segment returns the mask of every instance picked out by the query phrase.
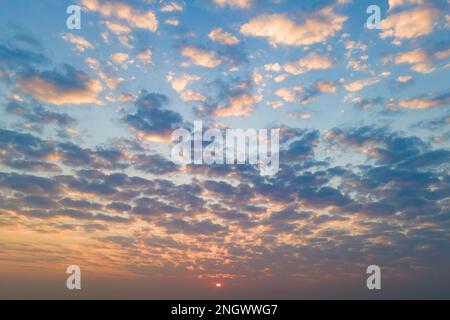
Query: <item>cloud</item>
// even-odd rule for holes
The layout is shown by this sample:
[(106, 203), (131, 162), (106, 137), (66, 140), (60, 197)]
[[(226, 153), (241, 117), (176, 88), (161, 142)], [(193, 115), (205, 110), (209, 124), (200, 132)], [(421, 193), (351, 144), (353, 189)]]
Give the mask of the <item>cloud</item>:
[(137, 156), (133, 158), (133, 163), (135, 168), (144, 172), (156, 174), (165, 174), (178, 171), (178, 166), (173, 162), (168, 160), (164, 157), (158, 154), (147, 155), (143, 154)]
[(3, 76), (6, 76), (7, 71), (10, 70), (20, 72), (32, 70), (36, 66), (40, 66), (48, 63), (48, 58), (41, 53), (34, 50), (30, 50), (22, 48), (18, 48), (10, 46), (7, 46), (0, 44), (0, 60), (2, 63), (1, 69), (2, 69)]
[(396, 78), (396, 81), (400, 83), (407, 83), (411, 81), (412, 81), (412, 77), (410, 76), (404, 75), (406, 76), (400, 76)]
[(370, 85), (372, 85), (379, 82), (379, 79), (375, 78), (367, 78), (369, 79), (364, 79), (355, 81), (344, 86), (346, 90), (352, 92), (356, 92), (361, 90)]
[(236, 45), (240, 42), (238, 38), (229, 33), (224, 31), (220, 28), (215, 28), (217, 29), (212, 30), (208, 35), (209, 38), (214, 41), (219, 42), (226, 45)]
[(427, 53), (425, 50), (421, 49), (416, 49), (418, 50), (397, 54), (394, 58), (394, 60), (396, 64), (406, 63), (409, 64), (415, 64), (422, 63), (426, 62), (429, 58)]
[(137, 138), (141, 140), (161, 142), (169, 142), (172, 131), (183, 126), (183, 120), (181, 115), (176, 112), (166, 109), (168, 102), (168, 98), (165, 96), (160, 94), (143, 92), (141, 96), (136, 100), (135, 105), (137, 109), (137, 113), (125, 115), (124, 122), (129, 126), (131, 130), (135, 132)]
[(327, 132), (324, 136), (325, 141), (332, 142), (335, 147), (350, 148), (354, 151), (364, 154), (372, 158), (378, 159), (379, 163), (384, 164), (393, 164), (398, 163), (404, 160), (418, 155), (425, 150), (426, 146), (421, 139), (413, 136), (405, 137), (398, 134), (389, 132), (386, 128), (377, 128), (373, 126), (361, 126), (363, 127), (346, 129), (336, 128)]
[(336, 32), (343, 28), (343, 24), (347, 19), (346, 17), (337, 15), (333, 12), (331, 7), (326, 7), (308, 17), (301, 24), (296, 24), (283, 14), (279, 14), (263, 15), (253, 19), (240, 27), (240, 32), (246, 36), (261, 37), (267, 38), (269, 42), (272, 46), (280, 45), (295, 46), (306, 46), (325, 41), (336, 34)]
[(94, 46), (88, 41), (82, 37), (70, 33), (62, 34), (62, 38), (67, 42), (74, 44), (78, 51), (83, 52), (87, 49), (94, 49)]
[(376, 105), (380, 105), (383, 103), (384, 99), (380, 97), (372, 98), (354, 97), (351, 101), (354, 105), (362, 109), (368, 109)]
[(106, 21), (105, 24), (106, 27), (114, 34), (118, 36), (125, 35), (131, 33), (131, 28), (128, 27), (128, 26), (113, 22), (109, 21)]
[(13, 173), (6, 173), (0, 172), (0, 187), (1, 187), (18, 191), (23, 192), (27, 194), (58, 194), (62, 191), (58, 183), (51, 179), (29, 175)]
[(147, 49), (140, 51), (136, 56), (137, 58), (145, 64), (147, 65), (152, 64), (153, 53), (151, 49)]
[(182, 100), (185, 102), (204, 102), (208, 99), (204, 95), (198, 92), (188, 90), (183, 92), (180, 95), (181, 100)]
[(252, 4), (253, 0), (212, 0), (214, 4), (218, 5), (222, 7), (227, 6), (233, 7), (234, 8), (245, 9), (249, 8)]
[[(337, 86), (333, 82), (325, 81), (317, 81), (310, 85), (298, 95), (299, 101), (302, 104), (309, 104), (313, 102), (318, 97), (324, 93), (335, 93), (337, 90)], [(308, 118), (312, 117), (308, 114), (303, 114), (302, 119)]]
[(334, 93), (338, 90), (337, 89), (336, 85), (330, 82), (324, 81), (318, 81), (315, 85), (320, 92), (327, 93)]
[[(410, 70), (420, 73), (424, 74), (433, 72), (435, 69), (432, 64), (432, 56), (428, 52), (423, 49), (415, 49), (417, 50), (406, 52), (400, 53), (392, 57), (388, 57), (387, 60), (391, 59), (397, 64), (401, 64), (403, 63), (412, 65)], [(443, 54), (438, 52), (436, 53), (440, 56)], [(440, 51), (443, 52), (445, 51)]]
[(426, 1), (422, 0), (390, 0), (388, 1), (389, 5), (389, 10), (393, 10), (393, 9), (398, 7), (402, 7), (406, 5), (417, 5), (422, 4)]
[(184, 46), (181, 50), (181, 55), (190, 59), (192, 63), (196, 65), (208, 68), (214, 68), (222, 63), (221, 59), (217, 58), (215, 53), (212, 51), (208, 51), (197, 47), (191, 46)]
[(101, 2), (97, 0), (82, 0), (81, 3), (87, 10), (97, 12), (104, 16), (109, 17), (115, 17), (119, 19), (124, 20), (132, 27), (149, 30), (155, 32), (158, 28), (158, 21), (155, 14), (151, 10), (144, 12), (138, 10), (127, 4), (118, 2), (106, 1)]
[(248, 116), (253, 113), (253, 108), (255, 104), (261, 101), (262, 97), (260, 96), (255, 96), (246, 92), (238, 94), (229, 96), (227, 105), (223, 107), (218, 108), (213, 111), (213, 115), (219, 117), (228, 117), (232, 116), (236, 117), (241, 116)]
[(227, 230), (227, 228), (219, 224), (214, 223), (209, 220), (204, 220), (196, 222), (189, 222), (185, 220), (181, 219), (174, 219), (160, 222), (161, 226), (165, 227), (170, 234), (215, 234), (223, 232)]
[(411, 39), (421, 37), (429, 34), (434, 30), (435, 23), (439, 16), (439, 11), (433, 7), (423, 6), (391, 15), (386, 19), (381, 22), (381, 27), (383, 31), (379, 34), (382, 39), (394, 37), (400, 40), (405, 39)]
[(166, 24), (174, 26), (178, 26), (180, 23), (180, 21), (176, 18), (168, 18), (170, 19), (166, 19), (165, 22)]
[(184, 6), (183, 4), (178, 2), (173, 1), (171, 2), (166, 3), (161, 7), (160, 11), (165, 13), (170, 12), (180, 12), (184, 10)]
[(110, 56), (110, 62), (114, 64), (120, 65), (124, 67), (125, 67), (129, 64), (133, 63), (133, 60), (130, 60), (130, 58), (128, 54), (122, 52), (118, 52), (113, 54)]
[(410, 99), (398, 100), (397, 104), (400, 108), (407, 109), (427, 109), (441, 106), (445, 106), (450, 104), (450, 94), (447, 93), (433, 97), (419, 97)]
[(281, 88), (276, 91), (275, 90), (275, 95), (276, 95), (281, 98), (286, 102), (292, 103), (296, 101), (298, 98), (298, 96), (299, 92), (303, 90), (303, 88), (299, 86), (296, 86), (292, 88)]
[(265, 64), (264, 66), (264, 70), (267, 71), (271, 71), (278, 72), (282, 70), (282, 68), (280, 64), (279, 63), (275, 63), (273, 64)]
[(29, 126), (33, 129), (42, 130), (44, 125), (55, 124), (62, 128), (65, 128), (76, 124), (76, 120), (72, 117), (67, 114), (63, 113), (59, 113), (48, 109), (40, 105), (35, 105), (27, 104), (23, 102), (15, 101), (10, 101), (6, 107), (6, 111), (11, 114), (13, 114), (24, 119)]
[(335, 61), (328, 56), (319, 54), (312, 52), (306, 56), (306, 57), (293, 62), (291, 62), (284, 66), (284, 71), (285, 71), (291, 74), (297, 75), (305, 73), (309, 71), (329, 69), (335, 65)]
[(103, 89), (102, 85), (98, 80), (91, 78), (84, 72), (77, 70), (70, 66), (66, 65), (60, 70), (48, 71), (32, 73), (22, 76), (18, 83), (19, 90), (42, 102), (58, 105), (69, 104), (99, 104), (100, 102), (97, 96)]
[(191, 82), (200, 80), (200, 77), (188, 74), (182, 73), (184, 74), (176, 74), (170, 71), (166, 78), (169, 83), (170, 81), (170, 83), (172, 87), (176, 92), (180, 93), (186, 89), (186, 88)]

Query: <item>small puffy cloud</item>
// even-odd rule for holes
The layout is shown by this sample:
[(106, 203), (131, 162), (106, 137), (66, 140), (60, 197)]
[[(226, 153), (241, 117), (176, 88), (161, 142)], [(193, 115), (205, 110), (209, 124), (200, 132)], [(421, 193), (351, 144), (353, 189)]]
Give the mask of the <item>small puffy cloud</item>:
[(208, 35), (209, 38), (214, 41), (219, 42), (226, 45), (236, 45), (240, 42), (238, 38), (229, 33), (224, 31), (220, 28), (215, 28), (217, 29), (212, 30)]
[(135, 61), (129, 59), (131, 58), (128, 55), (128, 54), (122, 52), (118, 52), (113, 54), (110, 56), (110, 63), (124, 67), (122, 68), (127, 68), (128, 65), (133, 63)]
[(436, 58), (440, 60), (445, 59), (449, 57), (450, 57), (450, 49), (448, 49), (444, 50), (438, 51), (434, 54), (435, 58)]
[(221, 107), (214, 110), (213, 115), (219, 117), (242, 116), (249, 116), (253, 112), (253, 108), (255, 104), (261, 101), (262, 97), (258, 96), (251, 95), (250, 93), (244, 92), (237, 95), (231, 96), (229, 97), (227, 106)]
[(99, 104), (100, 102), (97, 96), (103, 89), (100, 81), (91, 78), (85, 73), (67, 65), (60, 71), (50, 71), (28, 74), (22, 77), (18, 83), (18, 88), (23, 92), (42, 102), (58, 105), (69, 104)]
[(125, 116), (124, 120), (139, 140), (159, 142), (166, 142), (170, 141), (170, 135), (176, 128), (180, 128), (183, 124), (183, 117), (178, 113), (167, 109), (168, 99), (166, 96), (160, 94), (144, 92), (137, 100), (135, 104), (137, 112), (133, 114), (129, 114)]
[(188, 90), (186, 91), (185, 91), (180, 94), (180, 98), (185, 102), (204, 102), (208, 99), (205, 96), (198, 92)]
[(189, 84), (190, 83), (194, 81), (198, 81), (200, 79), (198, 76), (187, 74), (178, 74), (178, 75), (171, 72), (166, 76), (167, 80), (171, 85), (174, 90), (178, 93), (184, 91)]
[(89, 41), (80, 36), (75, 35), (70, 33), (67, 33), (62, 35), (62, 37), (65, 41), (70, 43), (74, 45), (78, 51), (83, 52), (87, 49), (93, 49), (94, 47)]
[(427, 109), (441, 106), (450, 105), (450, 94), (446, 93), (435, 97), (420, 97), (409, 99), (399, 100), (397, 104), (400, 108), (407, 109)]
[(253, 71), (252, 75), (252, 79), (253, 83), (257, 86), (261, 86), (264, 85), (264, 79), (262, 74), (260, 73), (259, 72), (257, 68), (256, 67)]
[(147, 11), (143, 12), (127, 4), (119, 2), (105, 1), (101, 2), (97, 0), (82, 0), (81, 4), (89, 11), (97, 12), (104, 16), (109, 17), (114, 17), (125, 21), (132, 27), (149, 30), (155, 32), (158, 28), (158, 21), (155, 14), (151, 11)]
[(297, 93), (303, 89), (300, 87), (295, 87), (293, 88), (281, 88), (276, 91), (275, 94), (276, 95), (281, 98), (286, 102), (292, 103), (295, 102)]
[(434, 30), (435, 23), (439, 16), (438, 10), (432, 7), (426, 6), (418, 7), (411, 10), (403, 11), (399, 13), (391, 15), (386, 19), (382, 21), (381, 26), (383, 30), (379, 36), (383, 39), (390, 37), (394, 37), (398, 40), (405, 39), (412, 39), (430, 34)]
[(214, 68), (222, 63), (221, 59), (217, 58), (215, 52), (206, 50), (193, 46), (184, 46), (181, 50), (181, 55), (190, 59), (192, 63), (196, 65), (208, 68)]
[(284, 105), (284, 103), (280, 101), (271, 101), (269, 102), (268, 103), (268, 104), (271, 108), (277, 110), (275, 109), (279, 109), (283, 107)]
[(281, 74), (283, 75), (276, 76), (274, 79), (275, 82), (278, 83), (282, 82), (289, 76), (286, 74)]
[(178, 26), (180, 23), (180, 21), (176, 18), (168, 18), (170, 19), (166, 19), (165, 22), (166, 24), (174, 26)]
[(435, 71), (435, 68), (432, 66), (428, 64), (416, 64), (411, 67), (411, 71), (412, 70), (418, 73), (426, 74), (431, 73)]
[(271, 71), (278, 72), (282, 70), (282, 68), (280, 64), (276, 63), (272, 64), (265, 64), (264, 66), (264, 70), (267, 71)]
[(307, 56), (299, 60), (289, 63), (284, 66), (284, 70), (289, 73), (296, 75), (302, 74), (308, 72), (308, 71), (329, 69), (334, 66), (335, 62), (331, 57), (325, 55), (321, 55), (316, 53), (311, 53)]
[(145, 64), (152, 64), (152, 60), (153, 54), (151, 49), (147, 49), (140, 51), (136, 56), (137, 58)]
[(116, 90), (116, 89), (119, 85), (125, 81), (125, 79), (121, 77), (112, 77), (107, 74), (103, 72), (99, 72), (99, 77), (100, 75), (101, 80), (103, 80), (111, 90)]
[(433, 72), (436, 69), (430, 64), (431, 60), (429, 54), (425, 50), (421, 49), (416, 49), (418, 50), (407, 52), (401, 53), (394, 56), (393, 59), (396, 64), (401, 64), (403, 63), (412, 65), (411, 68), (413, 71), (424, 74)]
[(213, 3), (222, 7), (227, 6), (233, 7), (235, 8), (244, 9), (249, 8), (252, 4), (252, 0), (213, 0)]
[(396, 78), (396, 81), (400, 83), (407, 83), (411, 81), (412, 79), (412, 77), (410, 76), (400, 76)]
[(62, 128), (67, 128), (76, 124), (76, 120), (67, 114), (63, 113), (56, 112), (52, 110), (47, 109), (39, 104), (28, 104), (22, 101), (14, 99), (9, 102), (6, 106), (5, 111), (18, 117), (22, 118), (26, 122), (28, 127), (33, 130), (41, 131), (44, 125), (54, 124)]
[(424, 50), (420, 49), (417, 50), (398, 54), (394, 57), (395, 64), (399, 64), (404, 63), (410, 64), (423, 63), (427, 61), (428, 59), (428, 55)]
[(368, 86), (376, 83), (379, 82), (379, 79), (375, 78), (370, 78), (368, 79), (363, 79), (355, 81), (344, 86), (347, 91), (353, 92), (356, 92), (361, 90)]
[(184, 5), (180, 3), (172, 1), (172, 2), (165, 3), (161, 8), (160, 11), (163, 12), (167, 13), (168, 12), (180, 12), (184, 10)]
[(424, 2), (424, 0), (389, 0), (389, 10), (391, 10), (395, 8), (404, 6), (409, 5), (416, 5), (423, 4)]
[(123, 35), (129, 34), (131, 31), (131, 30), (128, 26), (113, 22), (109, 21), (106, 21), (105, 24), (109, 31), (118, 36)]
[(295, 111), (289, 111), (291, 112), (287, 112), (287, 117), (292, 120), (310, 120), (312, 117), (313, 116), (309, 113), (303, 113)]
[(128, 54), (119, 52), (111, 55), (111, 60), (113, 63), (120, 64), (126, 62), (129, 58)]
[(240, 27), (240, 32), (246, 36), (261, 37), (267, 38), (269, 42), (272, 46), (280, 45), (295, 46), (306, 46), (321, 42), (325, 42), (328, 38), (334, 36), (336, 32), (342, 29), (343, 25), (347, 18), (346, 17), (337, 15), (333, 12), (331, 7), (326, 7), (308, 18), (300, 24), (296, 24), (283, 14), (279, 14), (263, 15), (253, 19)]
[(334, 93), (337, 91), (337, 87), (333, 83), (324, 81), (318, 81), (316, 84), (317, 89), (321, 92), (326, 93)]

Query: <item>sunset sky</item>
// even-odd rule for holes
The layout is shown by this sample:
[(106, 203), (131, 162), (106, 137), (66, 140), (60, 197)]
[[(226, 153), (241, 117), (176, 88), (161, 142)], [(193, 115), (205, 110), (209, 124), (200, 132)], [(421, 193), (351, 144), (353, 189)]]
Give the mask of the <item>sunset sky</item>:
[[(450, 2), (446, 0), (206, 0), (60, 1), (0, 0), (0, 298), (140, 298), (147, 299), (281, 298), (450, 298)], [(280, 129), (280, 171), (268, 178), (252, 165), (175, 165), (170, 157), (172, 130), (191, 127), (200, 119), (207, 128)], [(377, 264), (382, 270), (382, 291), (372, 292), (366, 288), (366, 267)], [(82, 271), (82, 291), (66, 290), (66, 267), (78, 264)], [(82, 7), (80, 30), (68, 30), (66, 8), (74, 3)], [(367, 6), (378, 5), (381, 10), (381, 29), (367, 29)]]

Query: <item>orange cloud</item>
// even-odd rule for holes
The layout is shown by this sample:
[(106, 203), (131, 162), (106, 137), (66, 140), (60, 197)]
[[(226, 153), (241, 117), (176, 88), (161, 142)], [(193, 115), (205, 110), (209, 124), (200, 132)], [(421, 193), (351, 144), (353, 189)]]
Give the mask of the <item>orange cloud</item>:
[(307, 57), (291, 63), (287, 64), (284, 68), (285, 71), (292, 74), (297, 75), (305, 73), (309, 71), (316, 70), (322, 70), (331, 68), (335, 63), (333, 59), (328, 56), (322, 55), (315, 53), (310, 53)]
[(437, 9), (430, 7), (419, 7), (414, 9), (391, 15), (386, 19), (382, 21), (381, 26), (383, 30), (379, 36), (383, 39), (390, 37), (394, 37), (398, 39), (411, 39), (427, 35), (433, 31), (435, 23), (439, 15), (439, 13)]
[(73, 71), (67, 75), (71, 78), (67, 81), (72, 81), (72, 84), (61, 83), (58, 78), (47, 77), (44, 75), (33, 75), (33, 76), (21, 79), (18, 84), (18, 88), (23, 92), (42, 102), (58, 105), (69, 104), (74, 104), (78, 105), (83, 104), (99, 104), (100, 102), (97, 96), (103, 89), (100, 81), (90, 78), (84, 73), (80, 71)]
[(336, 32), (342, 29), (344, 23), (348, 18), (338, 15), (333, 12), (331, 6), (321, 10), (317, 13), (308, 18), (300, 24), (296, 24), (283, 14), (262, 15), (241, 26), (240, 30), (245, 36), (262, 37), (267, 38), (269, 42), (272, 46), (280, 45), (295, 46), (305, 46), (321, 42), (325, 42), (328, 38), (334, 36)]
[(214, 52), (201, 49), (196, 47), (190, 46), (186, 46), (181, 49), (181, 53), (184, 57), (188, 57), (196, 65), (208, 68), (214, 68), (221, 64), (221, 60), (217, 58)]
[(61, 37), (67, 42), (74, 44), (78, 51), (83, 52), (87, 49), (93, 49), (94, 47), (89, 41), (80, 36), (77, 36), (73, 34), (69, 33), (61, 35), (63, 36)]
[(251, 6), (252, 2), (252, 0), (213, 0), (213, 3), (220, 6), (228, 6), (243, 9), (249, 8)]
[(220, 28), (216, 28), (209, 33), (209, 38), (214, 41), (219, 42), (223, 44), (230, 45), (236, 45), (240, 42), (238, 38), (229, 33), (224, 31)]
[(219, 108), (214, 111), (213, 115), (218, 117), (241, 116), (249, 116), (253, 111), (253, 106), (260, 101), (261, 101), (262, 97), (260, 96), (254, 96), (248, 93), (244, 93), (239, 95), (230, 97), (227, 106)]
[(155, 14), (151, 11), (142, 12), (125, 3), (104, 1), (106, 2), (100, 2), (97, 0), (82, 0), (82, 4), (87, 10), (91, 11), (98, 12), (104, 16), (111, 17), (115, 17), (119, 19), (127, 21), (130, 26), (142, 29), (146, 29), (155, 32), (158, 28), (158, 22)]

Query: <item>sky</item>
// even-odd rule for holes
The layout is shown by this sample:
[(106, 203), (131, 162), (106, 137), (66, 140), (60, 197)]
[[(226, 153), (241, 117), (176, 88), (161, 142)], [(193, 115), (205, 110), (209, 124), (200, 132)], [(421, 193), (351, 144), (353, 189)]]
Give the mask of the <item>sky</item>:
[[(126, 1), (86, 0), (0, 1), (0, 298), (40, 298), (233, 299), (450, 298), (450, 129), (450, 32), (450, 3), (446, 0), (338, 0), (308, 1), (272, 0), (140, 0)], [(192, 128), (194, 121), (202, 121), (205, 128), (280, 129), (280, 168), (275, 176), (262, 176), (255, 165), (177, 165), (171, 161), (171, 133), (178, 128)], [(82, 273), (82, 291), (68, 291), (65, 286), (67, 266), (79, 265)], [(382, 270), (382, 290), (368, 291), (366, 267), (377, 264)], [(80, 29), (68, 29), (66, 7), (75, 4), (82, 8)], [(377, 5), (382, 13), (378, 30), (366, 26), (368, 5)]]

